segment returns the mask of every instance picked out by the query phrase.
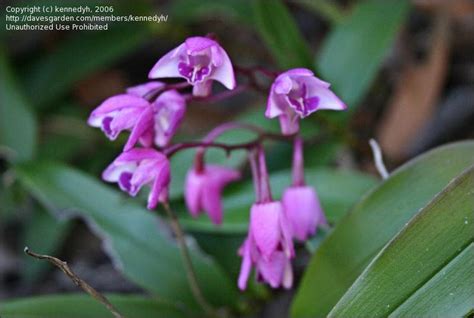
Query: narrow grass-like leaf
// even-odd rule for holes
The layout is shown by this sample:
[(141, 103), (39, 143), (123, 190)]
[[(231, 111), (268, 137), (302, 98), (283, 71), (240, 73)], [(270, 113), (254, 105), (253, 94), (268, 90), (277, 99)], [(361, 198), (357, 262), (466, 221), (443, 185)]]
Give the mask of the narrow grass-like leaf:
[(270, 1), (264, 0), (257, 0), (253, 2), (255, 21), (257, 28), (280, 67), (284, 68), (303, 67), (311, 67), (311, 58), (309, 49), (294, 20), (286, 7), (281, 0), (274, 0)]
[(353, 13), (336, 26), (325, 41), (316, 62), (316, 67), (323, 80), (330, 82), (335, 90), (349, 107), (355, 106), (366, 93), (375, 77), (377, 72), (409, 10), (408, 0), (369, 0), (362, 1), (353, 9)]
[(37, 123), (29, 104), (17, 82), (11, 69), (5, 53), (0, 46), (0, 152), (4, 152), (10, 159), (18, 162), (32, 159), (36, 150), (36, 143)]
[(25, 85), (27, 92), (37, 106), (46, 106), (57, 98), (68, 92), (75, 83), (95, 71), (102, 70), (109, 66), (119, 58), (134, 50), (146, 40), (149, 33), (145, 25), (122, 25), (103, 32), (92, 32), (85, 34), (79, 33), (65, 40), (60, 46), (31, 65), (24, 71)]

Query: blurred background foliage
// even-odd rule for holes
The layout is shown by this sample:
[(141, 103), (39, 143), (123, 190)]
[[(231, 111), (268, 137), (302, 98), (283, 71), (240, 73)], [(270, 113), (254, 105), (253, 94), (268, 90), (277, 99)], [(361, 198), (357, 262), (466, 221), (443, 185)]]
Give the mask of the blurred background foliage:
[[(167, 23), (111, 23), (107, 32), (7, 32), (2, 28), (0, 36), (0, 300), (78, 290), (67, 279), (47, 265), (22, 256), (23, 246), (68, 260), (80, 276), (103, 292), (138, 294), (142, 296), (114, 296), (111, 300), (132, 317), (183, 316), (197, 308), (185, 280), (179, 255), (165, 224), (144, 209), (144, 195), (133, 200), (100, 180), (100, 173), (121, 150), (126, 136), (110, 143), (99, 130), (86, 126), (87, 115), (104, 99), (130, 86), (147, 81), (148, 70), (165, 53), (189, 36), (213, 33), (237, 65), (282, 70), (293, 67), (308, 67), (329, 83), (350, 108), (343, 114), (320, 112), (306, 119), (302, 128), (308, 144), (305, 153), (308, 183), (316, 186), (331, 225), (339, 224), (328, 239), (324, 239), (331, 230), (325, 229), (304, 246), (299, 246), (295, 267), (297, 282), (310, 263), (291, 311), (294, 317), (361, 314), (349, 305), (356, 297), (372, 299), (362, 313), (383, 307), (382, 315), (424, 312), (423, 299), (438, 299), (441, 307), (446, 297), (413, 290), (425, 284), (443, 284), (429, 279), (444, 265), (457, 283), (465, 280), (458, 270), (472, 259), (472, 236), (453, 226), (446, 233), (460, 238), (458, 243), (447, 246), (438, 243), (430, 248), (444, 254), (409, 286), (402, 286), (395, 296), (374, 297), (371, 292), (375, 287), (353, 284), (361, 273), (379, 279), (377, 269), (398, 247), (378, 253), (394, 235), (404, 235), (400, 240), (415, 244), (409, 255), (420, 255), (426, 241), (412, 239), (410, 232), (424, 226), (417, 223), (399, 232), (415, 214), (443, 233), (438, 220), (424, 216), (437, 214), (438, 204), (428, 204), (432, 198), (473, 163), (474, 154), (472, 142), (441, 149), (401, 168), (394, 176), (364, 197), (366, 192), (379, 184), (367, 140), (373, 136), (380, 141), (389, 171), (438, 144), (474, 137), (474, 6), (471, 1), (412, 0), (362, 1), (296, 0), (186, 0), (162, 1), (76, 0), (73, 5), (114, 5), (114, 14), (168, 15)], [(238, 294), (235, 284), (240, 264), (236, 251), (246, 234), (249, 207), (253, 200), (252, 184), (248, 178), (225, 190), (225, 223), (216, 229), (205, 217), (190, 219), (182, 201), (184, 177), (194, 152), (186, 150), (173, 158), (171, 196), (186, 231), (192, 235), (193, 259), (206, 296), (215, 306), (226, 306), (239, 313), (285, 318), (294, 292), (271, 291), (254, 284), (246, 294)], [(263, 118), (266, 94), (248, 92), (216, 104), (194, 103), (188, 107), (187, 116), (176, 140), (194, 140), (220, 122), (236, 119), (278, 131), (278, 123)], [(78, 304), (77, 317), (105, 317), (101, 308), (83, 296), (64, 296), (9, 302), (1, 315), (65, 316), (72, 304)], [(289, 181), (291, 144), (267, 143), (273, 190), (277, 198)], [(472, 172), (467, 172), (437, 200), (457, 203), (471, 185)], [(214, 149), (207, 154), (209, 160), (243, 168), (247, 175), (244, 153), (234, 153), (231, 158)], [(6, 5), (65, 5), (61, 0), (2, 2)], [(220, 139), (232, 143), (248, 140), (252, 135), (232, 131)], [(465, 314), (474, 306), (468, 298), (457, 302), (458, 313)], [(472, 193), (457, 210), (462, 220), (472, 201)], [(384, 280), (375, 288), (397, 289)], [(262, 85), (269, 86), (265, 78), (257, 78)], [(406, 270), (403, 279), (413, 280)], [(466, 294), (467, 284), (458, 294)], [(377, 255), (377, 262), (366, 266)]]

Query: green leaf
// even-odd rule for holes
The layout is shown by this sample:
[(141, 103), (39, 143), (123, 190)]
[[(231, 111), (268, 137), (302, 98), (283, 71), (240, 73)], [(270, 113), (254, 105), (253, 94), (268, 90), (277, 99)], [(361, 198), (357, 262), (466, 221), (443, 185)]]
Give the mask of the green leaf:
[[(32, 159), (36, 150), (36, 141), (37, 125), (35, 117), (31, 111), (27, 100), (17, 83), (4, 51), (0, 47), (0, 153), (5, 152), (7, 156), (11, 156), (11, 159), (18, 162)], [(7, 148), (2, 150), (3, 146)]]
[(122, 25), (118, 27), (111, 27), (109, 31), (101, 32), (78, 33), (67, 39), (56, 49), (44, 56), (35, 63), (24, 70), (25, 86), (30, 97), (39, 106), (45, 106), (69, 91), (74, 84), (93, 72), (109, 67), (112, 63), (139, 47), (148, 37), (149, 32), (143, 23), (139, 25)]
[[(360, 197), (364, 193), (376, 184), (375, 178), (363, 174), (352, 171), (323, 169), (306, 169), (305, 174), (307, 184), (316, 188), (327, 217), (330, 222), (337, 222)], [(246, 233), (248, 226), (249, 210), (255, 199), (253, 185), (250, 181), (235, 190), (224, 195), (224, 221), (222, 225), (217, 227), (211, 223), (206, 214), (194, 219), (186, 213), (182, 213), (181, 220), (183, 226), (192, 231), (221, 233)], [(278, 172), (270, 175), (270, 183), (272, 187), (272, 192), (275, 198), (280, 198), (285, 188), (291, 184), (291, 172), (287, 170)]]
[[(0, 305), (0, 316), (3, 318), (105, 318), (109, 317), (113, 318), (113, 315), (99, 302), (87, 295), (72, 294), (70, 295), (61, 295), (45, 296), (4, 301)], [(175, 318), (188, 317), (190, 316), (184, 313), (173, 305), (153, 299), (137, 296), (106, 295), (110, 302), (126, 317), (140, 318), (159, 317)]]
[(189, 24), (190, 21), (194, 21), (204, 17), (215, 18), (218, 16), (223, 18), (236, 20), (236, 22), (245, 22), (245, 24), (249, 25), (253, 23), (252, 16), (248, 14), (251, 9), (251, 3), (247, 1), (237, 0), (222, 0), (218, 1), (212, 0), (176, 0), (172, 2), (171, 1), (169, 11), (172, 18), (179, 23)]
[(344, 13), (337, 3), (330, 0), (295, 0), (294, 2), (303, 6), (309, 11), (314, 12), (318, 17), (322, 17), (326, 20), (332, 24), (336, 24), (341, 22), (344, 17)]
[[(474, 241), (474, 166), (454, 180), (423, 209), (413, 217), (410, 221), (378, 254), (331, 311), (328, 317), (364, 317), (369, 313), (374, 317), (386, 317), (438, 273), (442, 276), (443, 267), (458, 256), (460, 252)], [(471, 298), (461, 316), (468, 313), (473, 302), (474, 292), (472, 284), (460, 298)], [(446, 317), (454, 317), (459, 308), (448, 302), (447, 307), (442, 309), (447, 313)], [(444, 284), (449, 289), (458, 288), (457, 281), (452, 280)], [(441, 289), (433, 289), (431, 293), (447, 293)], [(467, 276), (460, 278), (464, 280), (473, 280), (471, 274), (471, 279)], [(441, 316), (437, 312), (432, 316)]]
[(274, 0), (270, 1), (264, 0), (255, 0), (253, 4), (255, 23), (260, 34), (266, 43), (277, 62), (281, 68), (306, 67), (311, 68), (311, 57), (309, 49), (294, 20), (284, 4), (279, 0)]
[[(25, 226), (25, 231), (23, 235), (23, 245), (28, 247), (34, 251), (40, 251), (44, 254), (53, 254), (62, 245), (63, 241), (71, 227), (71, 223), (66, 220), (59, 220), (57, 219), (39, 206), (34, 208), (33, 215), (28, 220)], [(22, 278), (29, 282), (38, 280), (39, 276), (49, 265), (45, 262), (31, 262), (31, 257), (24, 255), (24, 262), (25, 266), (22, 269)]]
[(370, 261), (391, 238), (421, 209), (455, 177), (472, 164), (474, 156), (474, 142), (470, 141), (451, 144), (438, 148), (427, 153), (406, 164), (391, 174), (389, 178), (360, 201), (351, 212), (344, 217), (312, 257), (292, 306), (292, 317), (305, 317), (326, 316), (332, 308), (360, 274)]
[[(75, 212), (86, 219), (92, 230), (103, 239), (105, 248), (118, 268), (132, 281), (163, 298), (191, 305), (196, 305), (191, 294), (178, 248), (171, 239), (169, 231), (157, 216), (126, 199), (126, 197), (100, 183), (99, 178), (94, 178), (68, 167), (52, 163), (38, 163), (18, 167), (17, 172), (20, 179), (42, 203), (52, 209), (64, 212)], [(207, 299), (217, 305), (234, 304), (237, 296), (236, 287), (213, 261), (197, 251), (192, 250), (193, 262), (202, 289)]]
[(367, 0), (357, 5), (352, 14), (335, 27), (324, 42), (316, 62), (316, 67), (323, 79), (331, 83), (335, 91), (349, 107), (355, 106), (366, 93), (376, 76), (377, 72), (409, 10), (408, 0)]
[(201, 248), (208, 254), (213, 256), (213, 257), (226, 271), (226, 272), (230, 274), (233, 279), (237, 279), (238, 275), (240, 271), (241, 259), (237, 252), (245, 239), (246, 234), (226, 234), (199, 232), (193, 232), (193, 235)]
[(400, 317), (461, 317), (474, 309), (474, 244), (471, 243), (468, 247), (448, 264), (444, 267), (431, 279), (393, 312), (390, 315), (391, 318)]

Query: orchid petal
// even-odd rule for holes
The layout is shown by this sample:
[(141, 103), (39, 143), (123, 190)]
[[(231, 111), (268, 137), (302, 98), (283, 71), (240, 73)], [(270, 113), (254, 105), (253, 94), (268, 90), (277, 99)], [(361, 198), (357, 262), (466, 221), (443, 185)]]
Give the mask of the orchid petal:
[(144, 110), (137, 121), (134, 126), (127, 142), (124, 148), (124, 152), (130, 150), (145, 133), (152, 127), (153, 123), (153, 111), (151, 107)]
[(152, 91), (157, 90), (165, 86), (165, 84), (161, 82), (157, 81), (151, 81), (146, 83), (127, 88), (126, 93), (127, 91), (127, 94), (136, 96), (140, 97), (144, 97), (149, 93)]
[(277, 248), (280, 242), (281, 233), (280, 230), (280, 216), (283, 212), (283, 208), (280, 202), (275, 201), (267, 203), (254, 204), (251, 209), (250, 231), (256, 245), (262, 256), (265, 260), (269, 260), (270, 257)]
[(178, 69), (178, 65), (180, 61), (180, 55), (186, 52), (186, 46), (184, 43), (182, 44), (165, 55), (154, 65), (148, 76), (150, 78), (165, 78), (178, 77), (182, 77)]
[(170, 169), (169, 160), (164, 161), (157, 167), (158, 173), (149, 194), (148, 199), (147, 208), (151, 210), (155, 208), (158, 203), (164, 203), (168, 201), (169, 192), (170, 176)]
[(216, 55), (221, 57), (221, 61), (218, 61), (214, 64), (217, 66), (214, 71), (209, 78), (217, 81), (224, 85), (228, 89), (234, 89), (236, 86), (236, 82), (233, 67), (230, 59), (226, 52), (220, 47), (216, 49), (218, 54), (213, 54), (213, 59)]

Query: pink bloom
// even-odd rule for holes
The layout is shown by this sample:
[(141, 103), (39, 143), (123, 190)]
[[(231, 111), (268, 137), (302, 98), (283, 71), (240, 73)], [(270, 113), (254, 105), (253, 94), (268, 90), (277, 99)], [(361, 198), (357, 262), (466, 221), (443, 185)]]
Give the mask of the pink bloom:
[(285, 190), (282, 200), (286, 217), (289, 222), (294, 237), (300, 241), (304, 241), (311, 235), (315, 234), (316, 228), (319, 224), (327, 224), (324, 213), (315, 190), (309, 186), (291, 186)]
[(133, 129), (125, 147), (126, 151), (131, 149), (139, 139), (143, 145), (147, 147), (151, 146), (153, 143), (161, 147), (166, 146), (174, 135), (179, 127), (184, 117), (186, 109), (186, 103), (184, 98), (175, 90), (168, 90), (161, 94), (141, 115)]
[(214, 224), (222, 224), (223, 215), (221, 197), (222, 189), (229, 183), (238, 180), (240, 177), (240, 172), (229, 168), (210, 165), (205, 167), (201, 173), (194, 168), (188, 172), (185, 183), (185, 201), (190, 212), (195, 218), (201, 211), (205, 210)]
[(293, 281), (293, 276), (290, 258), (282, 251), (275, 251), (268, 260), (265, 260), (258, 252), (252, 237), (248, 237), (239, 250), (239, 255), (243, 257), (240, 274), (239, 273), (238, 284), (239, 289), (244, 290), (246, 289), (248, 279), (253, 265), (256, 269), (256, 276), (258, 281), (266, 282), (273, 288), (277, 288), (281, 286), (285, 288), (291, 288)]
[(283, 251), (287, 257), (293, 257), (294, 253), (291, 230), (285, 216), (283, 206), (279, 201), (270, 201), (272, 202), (259, 203), (255, 203), (251, 208), (249, 235), (255, 243), (257, 249), (263, 260), (270, 261), (272, 254), (277, 251)]
[(272, 85), (269, 96), (265, 115), (269, 118), (279, 117), (282, 131), (283, 134), (291, 134), (296, 133), (299, 129), (299, 118), (303, 118), (318, 110), (322, 109), (343, 110), (347, 108), (345, 104), (329, 89), (330, 84), (315, 77), (312, 71), (302, 68), (292, 69), (279, 75)]
[(108, 98), (98, 107), (92, 112), (88, 120), (88, 124), (94, 127), (100, 127), (110, 140), (115, 140), (121, 131), (126, 130), (130, 130), (134, 128), (142, 114), (148, 110), (150, 106), (149, 102), (143, 98), (134, 95), (126, 94), (121, 94)]
[(154, 143), (159, 146), (163, 146), (167, 145), (179, 126), (184, 116), (186, 108), (185, 100), (177, 91), (173, 90), (166, 91), (159, 95), (155, 102), (151, 103), (144, 97), (165, 86), (159, 82), (150, 82), (143, 84), (128, 88), (127, 93), (114, 96), (107, 99), (92, 112), (88, 120), (89, 125), (96, 127), (100, 127), (111, 140), (115, 140), (121, 131), (127, 130), (132, 132), (124, 148), (125, 151), (131, 150), (138, 141), (145, 147), (150, 147)]
[(168, 191), (170, 180), (170, 167), (168, 158), (161, 153), (153, 149), (135, 148), (120, 155), (109, 165), (103, 173), (102, 177), (105, 181), (118, 183), (121, 190), (128, 192), (131, 196), (135, 196), (144, 185), (151, 185), (151, 190), (148, 199), (147, 209), (153, 209), (157, 206), (158, 202), (166, 202), (168, 198)]
[(145, 98), (147, 97), (147, 95), (164, 87), (165, 85), (164, 83), (157, 81), (152, 81), (131, 87), (130, 87), (126, 89), (126, 93), (132, 95)]
[(196, 96), (207, 96), (211, 93), (212, 80), (215, 80), (223, 84), (227, 89), (234, 89), (236, 85), (232, 64), (227, 54), (221, 46), (215, 41), (205, 37), (189, 37), (185, 42), (162, 57), (154, 66), (149, 74), (149, 78), (167, 78), (178, 77), (185, 78), (189, 83), (193, 85), (193, 94)]

